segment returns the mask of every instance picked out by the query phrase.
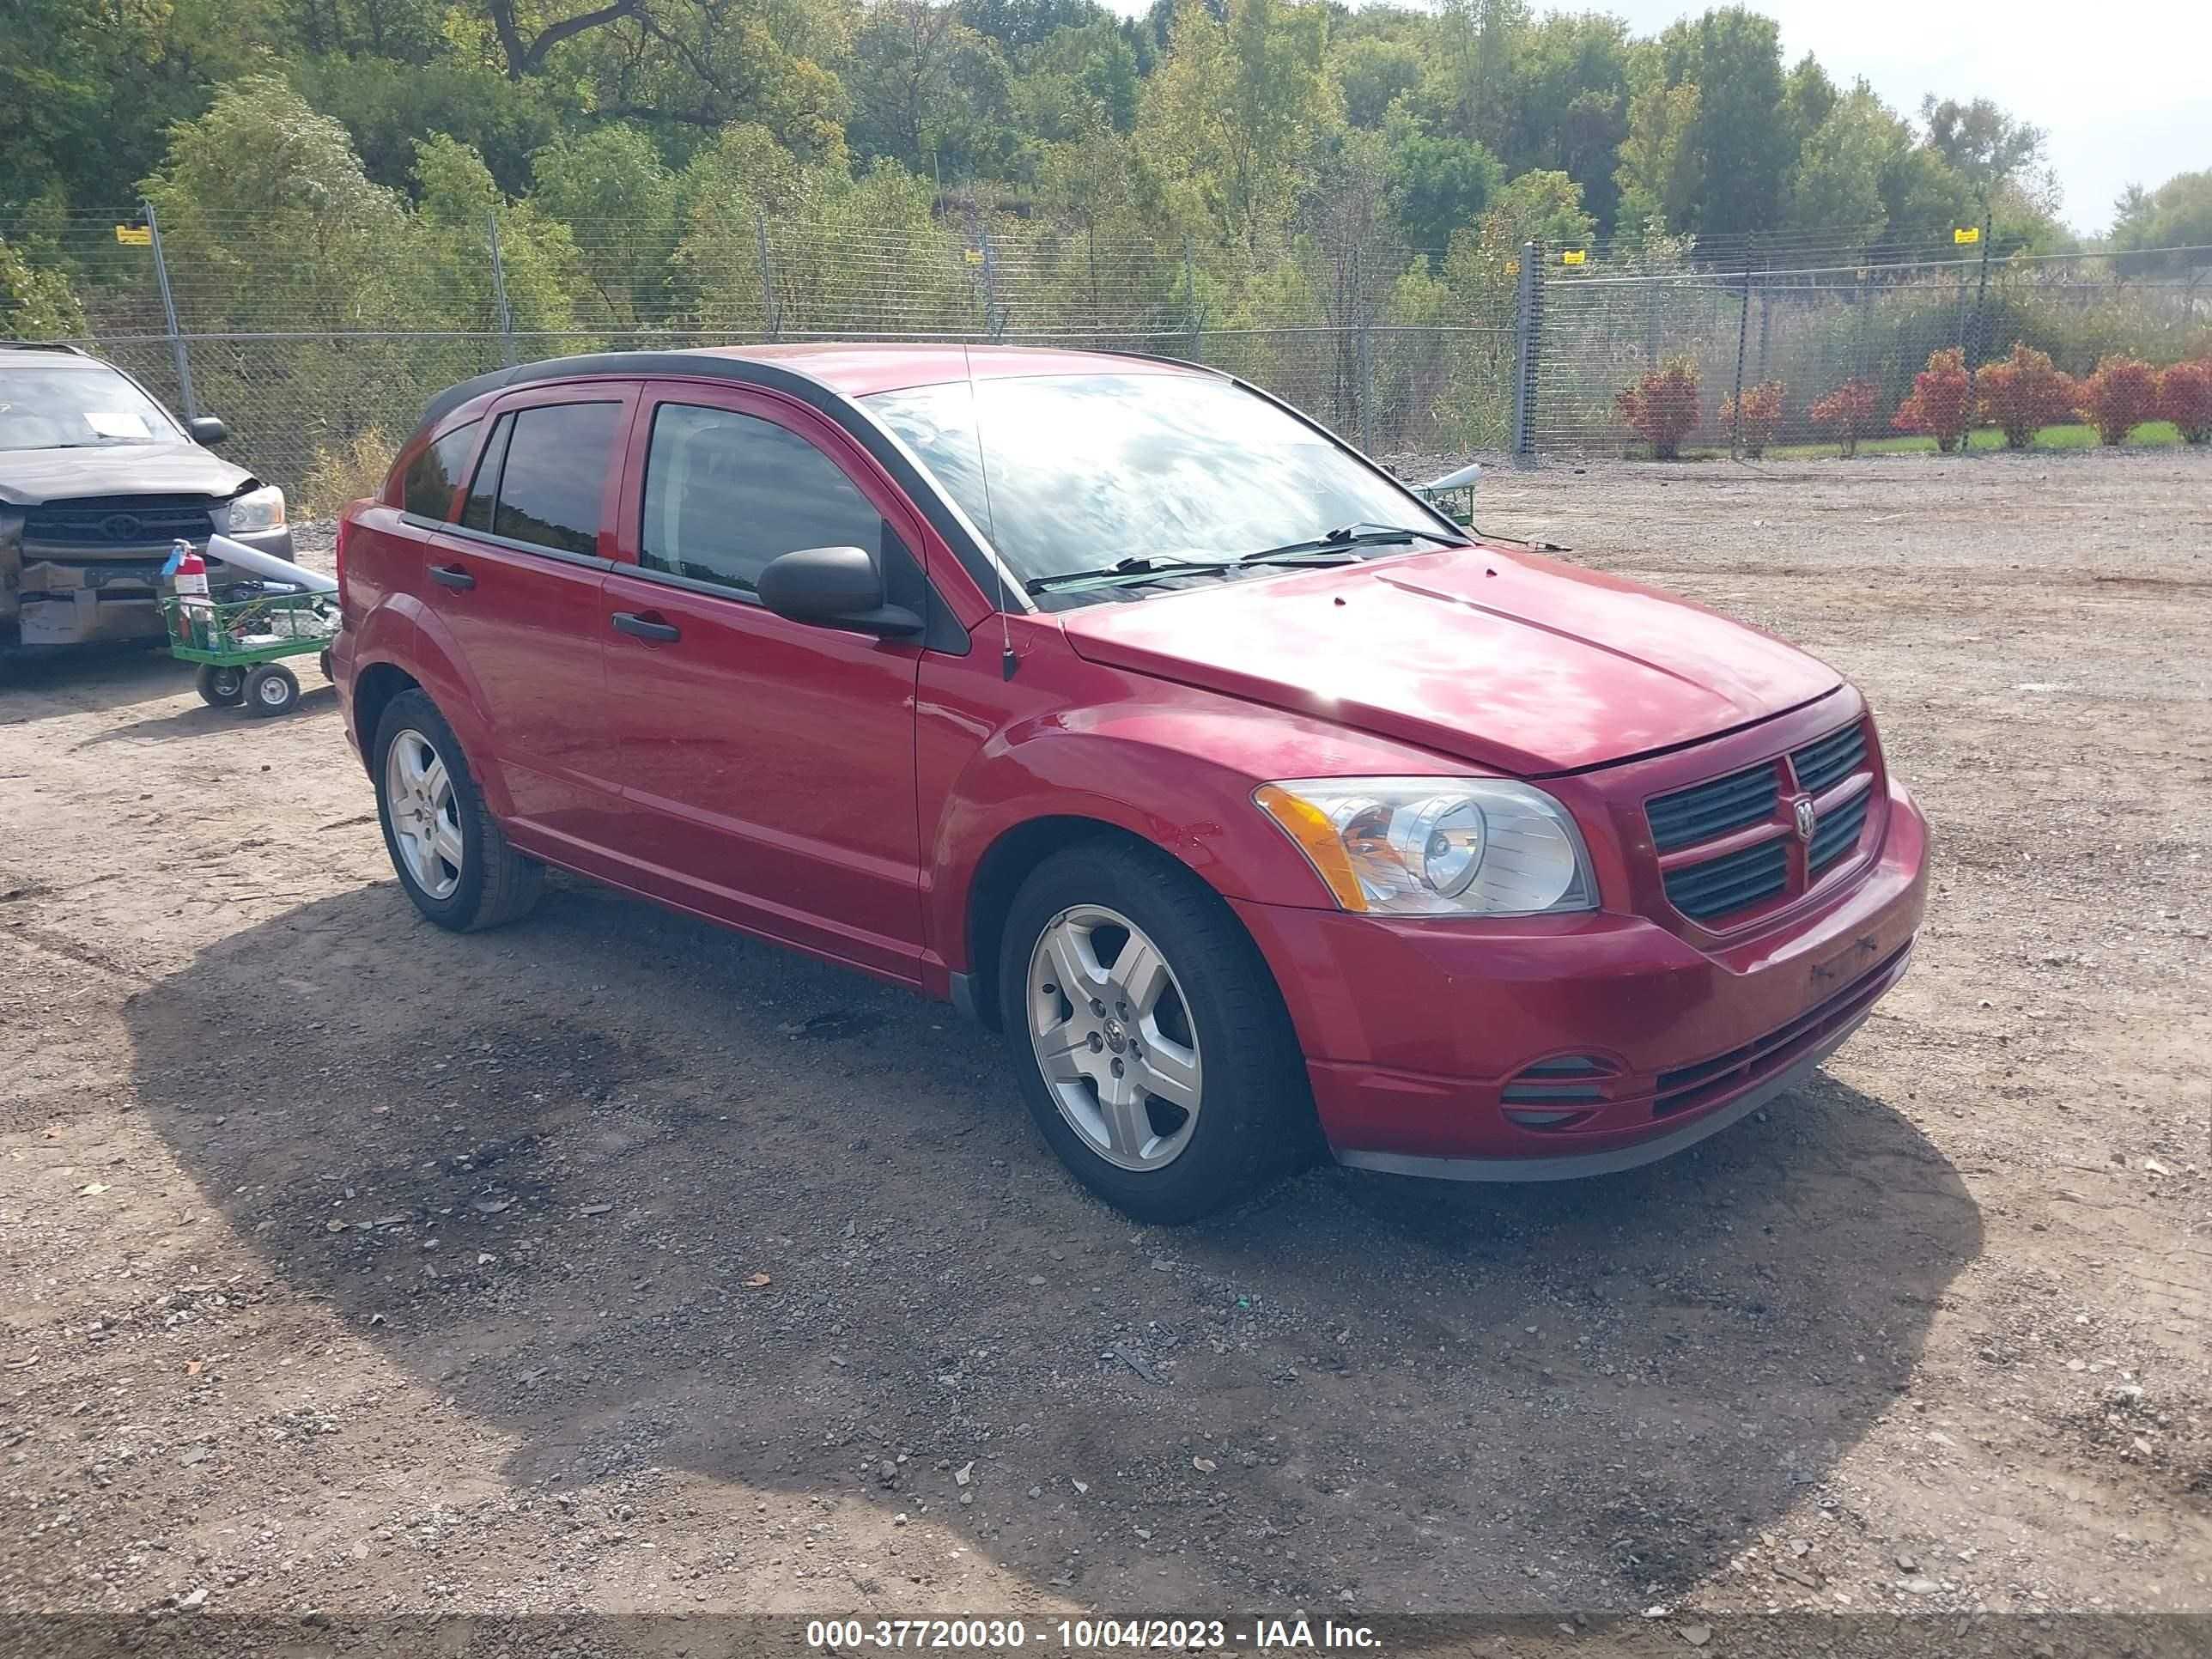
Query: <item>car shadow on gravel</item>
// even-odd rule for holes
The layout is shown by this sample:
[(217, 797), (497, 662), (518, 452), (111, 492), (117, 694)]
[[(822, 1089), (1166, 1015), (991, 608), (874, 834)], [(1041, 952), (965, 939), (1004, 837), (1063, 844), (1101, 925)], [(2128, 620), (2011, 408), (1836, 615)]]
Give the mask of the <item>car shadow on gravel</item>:
[[(524, 925), (467, 938), (431, 929), (388, 882), (304, 906), (226, 939), (127, 1003), (138, 1102), (263, 1271), (236, 1290), (270, 1340), (327, 1340), (331, 1320), (502, 1437), (511, 1480), (645, 1491), (655, 1471), (688, 1471), (689, 1539), (661, 1532), (664, 1564), (769, 1549), (754, 1500), (778, 1490), (938, 1524), (1047, 1593), (1133, 1607), (1352, 1595), (1364, 1607), (1636, 1607), (1713, 1572), (1796, 1503), (1852, 1507), (1830, 1475), (1840, 1455), (1899, 1401), (1945, 1287), (1981, 1249), (1980, 1219), (1956, 1172), (1897, 1108), (1826, 1076), (1672, 1162), (1598, 1182), (1460, 1188), (1315, 1170), (1231, 1215), (1185, 1229), (1140, 1228), (1095, 1204), (1061, 1174), (1023, 1114), (996, 1039), (909, 995), (592, 887), (562, 883)], [(383, 1436), (355, 1456), (441, 1462), (446, 1451)], [(371, 1479), (338, 1435), (315, 1443), (335, 1479)], [(836, 1574), (823, 1606), (866, 1600)]]

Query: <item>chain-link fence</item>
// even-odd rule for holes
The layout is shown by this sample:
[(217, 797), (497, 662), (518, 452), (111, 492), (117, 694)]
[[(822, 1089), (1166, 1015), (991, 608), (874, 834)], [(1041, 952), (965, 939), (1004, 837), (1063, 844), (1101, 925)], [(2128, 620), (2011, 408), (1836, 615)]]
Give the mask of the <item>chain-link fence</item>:
[(1648, 453), (1618, 405), (1622, 387), (1678, 358), (1695, 364), (1697, 410), (1684, 449), (1747, 449), (1737, 410), (1777, 405), (1765, 442), (1810, 441), (1825, 434), (1811, 409), (1846, 381), (1867, 386), (1882, 431), (1932, 350), (1956, 345), (1977, 365), (2024, 340), (2079, 374), (2113, 350), (2166, 362), (2212, 349), (2212, 250), (1983, 259), (1978, 249), (1883, 247), (1881, 258), (1801, 239), (1697, 246), (1662, 240), (1577, 248), (1410, 250), (1311, 232), (1237, 261), (1184, 241), (1030, 219), (860, 199), (805, 211), (569, 228), (509, 207), (464, 224), (412, 219), (277, 234), (247, 216), (202, 215), (165, 228), (146, 206), (0, 226), (0, 252), (15, 260), (15, 326), (27, 316), (127, 368), (180, 412), (219, 414), (234, 435), (228, 453), (263, 477), (322, 495), (376, 468), (438, 389), (503, 364), (584, 351), (869, 337), (1046, 343), (1165, 355), (1206, 362), (1252, 379), (1381, 455)]
[(1686, 361), (1695, 388), (1694, 421), (1678, 440), (1681, 452), (1756, 453), (1768, 445), (1833, 441), (1838, 423), (1814, 412), (1842, 388), (1856, 387), (1871, 423), (1863, 435), (1888, 435), (1932, 354), (1956, 348), (1970, 374), (2023, 344), (2048, 355), (2060, 372), (2087, 375), (2107, 354), (2131, 354), (2160, 364), (2212, 350), (2212, 248), (2173, 249), (2118, 258), (2086, 254), (1991, 258), (1972, 245), (1892, 252), (1879, 264), (1849, 248), (1753, 244), (1688, 256), (1643, 246), (1599, 246), (1567, 264), (1553, 249), (1545, 261), (1528, 444), (1536, 453), (1650, 452), (1622, 410), (1620, 395), (1645, 375)]

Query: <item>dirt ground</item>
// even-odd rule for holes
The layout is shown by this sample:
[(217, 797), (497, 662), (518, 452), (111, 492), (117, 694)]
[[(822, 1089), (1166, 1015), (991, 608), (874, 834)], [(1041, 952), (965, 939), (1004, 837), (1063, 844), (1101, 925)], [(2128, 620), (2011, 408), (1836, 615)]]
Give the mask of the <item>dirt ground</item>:
[(946, 1009), (574, 882), (513, 930), (456, 939), (420, 922), (395, 884), (326, 688), (275, 723), (202, 707), (178, 665), (143, 654), (16, 671), (0, 703), (0, 1609), (376, 1615), (394, 1611), (1328, 1612), (1628, 1610), (2212, 1610), (2212, 455), (2169, 453), (1494, 471), (1479, 520), (1676, 590), (1804, 643), (1859, 680), (1938, 833), (1933, 908), (1912, 975), (1811, 1086), (1673, 1162), (1586, 1184), (1458, 1189), (1317, 1169), (1231, 1217), (1178, 1231), (1133, 1227), (1077, 1190), (1029, 1127), (997, 1042)]

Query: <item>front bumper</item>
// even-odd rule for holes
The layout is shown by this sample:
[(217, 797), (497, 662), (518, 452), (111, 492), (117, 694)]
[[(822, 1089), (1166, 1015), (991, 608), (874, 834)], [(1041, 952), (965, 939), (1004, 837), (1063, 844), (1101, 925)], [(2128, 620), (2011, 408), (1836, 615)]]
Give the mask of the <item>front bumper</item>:
[(1391, 921), (1294, 907), (1235, 902), (1283, 990), (1302, 1043), (1322, 1127), (1340, 1161), (1364, 1167), (1474, 1179), (1547, 1179), (1607, 1172), (1668, 1155), (1727, 1125), (1797, 1082), (1850, 1034), (1904, 972), (1925, 904), (1926, 822), (1903, 787), (1891, 781), (1882, 834), (1861, 876), (1832, 896), (1745, 938), (1701, 945), (1640, 915), (1609, 912), (1509, 921)]
[[(172, 549), (169, 545), (88, 550), (27, 544), (20, 550), (20, 641), (25, 647), (58, 647), (97, 642), (161, 639), (167, 633), (160, 606), (162, 586), (159, 571)], [(288, 526), (237, 536), (234, 538), (249, 546), (288, 560), (293, 556), (292, 532)], [(220, 588), (234, 574), (219, 560), (210, 562), (210, 586)], [(204, 539), (193, 544), (204, 554)]]

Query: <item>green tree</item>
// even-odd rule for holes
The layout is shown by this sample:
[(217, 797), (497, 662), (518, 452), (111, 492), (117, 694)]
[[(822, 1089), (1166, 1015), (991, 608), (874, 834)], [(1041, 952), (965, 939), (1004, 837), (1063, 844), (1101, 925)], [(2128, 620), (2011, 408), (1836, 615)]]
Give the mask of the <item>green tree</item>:
[(533, 336), (532, 356), (554, 356), (574, 346), (558, 337), (576, 326), (570, 296), (582, 288), (577, 253), (567, 228), (526, 203), (511, 203), (502, 196), (480, 155), (446, 134), (419, 143), (414, 179), (421, 200), (410, 228), (410, 256), (402, 265), (411, 314), (484, 331), (501, 324), (489, 255), (490, 226), (496, 221), (507, 313), (515, 331)]
[(1583, 187), (1586, 204), (1603, 226), (1611, 224), (1618, 214), (1617, 150), (1627, 134), (1632, 51), (1626, 24), (1604, 14), (1548, 15), (1520, 34), (1515, 47), (1508, 131), (1501, 159), (1510, 173), (1539, 170), (1564, 171)]
[(1502, 188), (1504, 173), (1498, 160), (1475, 141), (1448, 136), (1430, 136), (1411, 129), (1392, 132), (1388, 168), (1391, 186), (1391, 204), (1406, 240), (1417, 252), (1443, 253), (1457, 229), (1474, 224)]
[(1937, 100), (1931, 93), (1923, 102), (1922, 118), (1928, 129), (1928, 145), (1945, 160), (1964, 182), (1975, 200), (1987, 210), (2007, 185), (2018, 185), (2032, 193), (2046, 185), (2039, 176), (2045, 167), (2045, 136), (2041, 129), (2014, 118), (1986, 97), (1963, 103), (1954, 100)]
[(1424, 61), (1419, 47), (1408, 41), (1369, 36), (1339, 41), (1331, 52), (1331, 67), (1338, 82), (1347, 122), (1354, 126), (1370, 130), (1381, 129), (1394, 101), (1419, 86), (1424, 74)]
[(2212, 263), (2212, 170), (2178, 173), (2151, 192), (2132, 185), (2118, 204), (2110, 240), (2121, 270), (2130, 276), (2160, 270), (2201, 268)]
[(1496, 246), (1502, 236), (1504, 244), (1516, 247), (1533, 240), (1553, 247), (1586, 246), (1595, 233), (1595, 221), (1583, 206), (1581, 187), (1564, 172), (1532, 170), (1510, 180), (1484, 222), (1484, 240)]
[(1324, 71), (1327, 15), (1318, 5), (1284, 7), (1271, 0), (1231, 0), (1226, 24), (1216, 21), (1200, 0), (1186, 0), (1176, 19), (1169, 51), (1148, 85), (1139, 114), (1139, 133), (1150, 161), (1204, 207), (1223, 240), (1256, 253), (1263, 229), (1285, 218), (1294, 163), (1314, 136), (1341, 120), (1335, 88)]
[(444, 56), (420, 64), (400, 58), (331, 54), (301, 57), (289, 64), (289, 77), (307, 104), (343, 124), (372, 182), (410, 191), (416, 143), (424, 134), (444, 132), (481, 154), (503, 191), (518, 194), (531, 185), (532, 153), (556, 139), (564, 124), (581, 113), (572, 88), (514, 83), (490, 64)]
[(1635, 94), (1629, 101), (1626, 135), (1619, 147), (1619, 221), (1638, 225), (1656, 219), (1675, 230), (1687, 228), (1695, 215), (1703, 182), (1703, 154), (1697, 143), (1702, 97), (1698, 84), (1655, 82)]
[(1778, 27), (1772, 20), (1739, 7), (1729, 7), (1676, 23), (1664, 31), (1658, 42), (1667, 79), (1671, 84), (1693, 83), (1701, 90), (1694, 137), (1702, 173), (1694, 226), (1705, 238), (1740, 235), (1774, 228), (1782, 222), (1786, 180), (1796, 159), (1784, 106), (1784, 88)]
[(407, 218), (399, 192), (370, 183), (342, 125), (310, 109), (289, 83), (274, 75), (256, 75), (220, 87), (206, 114), (173, 128), (167, 155), (142, 187), (160, 214), (169, 267), (191, 274), (179, 291), (187, 328), (252, 327), (276, 319), (287, 328), (363, 328), (386, 325), (392, 316), (386, 274)]
[(255, 58), (254, 41), (276, 31), (268, 0), (8, 0), (0, 8), (0, 216), (13, 217), (35, 202), (108, 209), (129, 204), (136, 181), (158, 161), (168, 126), (205, 110), (212, 82), (244, 72)]
[(33, 265), (17, 247), (0, 237), (0, 338), (49, 339), (82, 337), (87, 331), (86, 316), (64, 271), (49, 265)]
[(1798, 229), (1848, 228), (1861, 247), (1878, 238), (1887, 218), (1881, 185), (1894, 152), (1910, 142), (1900, 124), (1863, 81), (1837, 104), (1806, 139), (1790, 179), (1788, 223)]
[(879, 0), (866, 14), (847, 72), (854, 108), (847, 133), (855, 154), (863, 158), (888, 157), (926, 175), (937, 172), (956, 177), (998, 173), (1014, 147), (1012, 129), (1012, 88), (1010, 68), (995, 44), (962, 21), (955, 6), (930, 0)]
[(670, 263), (678, 238), (678, 184), (647, 134), (635, 126), (612, 125), (557, 142), (537, 153), (531, 206), (568, 226), (577, 245), (580, 265), (605, 313), (620, 327), (656, 321), (666, 312)]

